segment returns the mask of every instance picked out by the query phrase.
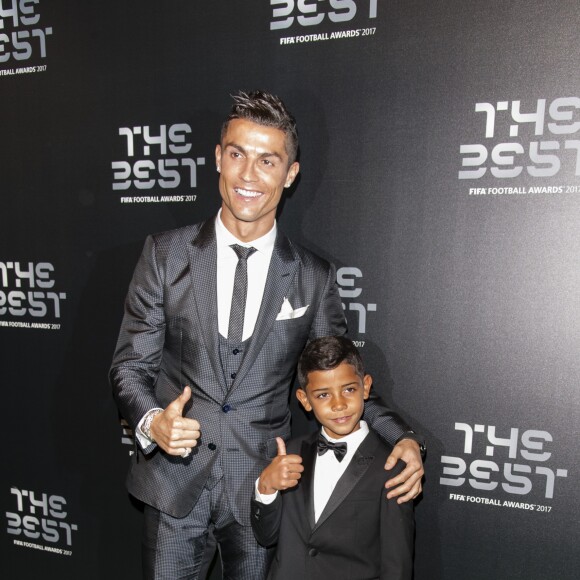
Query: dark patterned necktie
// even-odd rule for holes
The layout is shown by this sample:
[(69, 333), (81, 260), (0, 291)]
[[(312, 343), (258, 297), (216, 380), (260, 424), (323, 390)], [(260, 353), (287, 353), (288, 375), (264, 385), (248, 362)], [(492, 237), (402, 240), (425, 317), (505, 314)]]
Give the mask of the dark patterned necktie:
[(325, 438), (321, 433), (318, 440), (318, 455), (323, 455), (329, 450), (333, 451), (337, 460), (341, 462), (347, 452), (347, 442), (338, 443), (334, 443)]
[(236, 267), (233, 290), (231, 307), (228, 330), (228, 339), (238, 344), (242, 342), (244, 320), (247, 291), (247, 260), (251, 254), (255, 252), (257, 248), (240, 246), (237, 243), (230, 246), (236, 253), (238, 257), (238, 263)]

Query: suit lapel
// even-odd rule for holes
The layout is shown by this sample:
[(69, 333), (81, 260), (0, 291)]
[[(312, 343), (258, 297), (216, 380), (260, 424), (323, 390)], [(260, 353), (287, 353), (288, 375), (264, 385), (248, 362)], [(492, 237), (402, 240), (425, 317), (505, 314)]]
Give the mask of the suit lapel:
[(215, 219), (211, 219), (203, 224), (198, 234), (188, 248), (190, 265), (192, 298), (195, 306), (199, 328), (204, 329), (201, 333), (205, 345), (208, 352), (214, 373), (225, 391), (226, 385), (220, 361), (218, 337), (217, 294), (217, 246), (215, 234)]
[(378, 441), (373, 433), (370, 431), (355, 453), (348, 467), (339, 480), (324, 509), (314, 527), (313, 532), (319, 528), (341, 504), (351, 491), (352, 491), (368, 469), (374, 458), (373, 454), (376, 448)]
[(315, 524), (314, 518), (315, 514), (314, 505), (314, 477), (315, 461), (317, 450), (316, 442), (318, 437), (318, 430), (313, 435), (302, 442), (300, 454), (303, 460), (304, 469), (299, 486), (299, 492), (302, 498), (304, 510), (309, 527), (311, 531)]
[(250, 341), (249, 347), (245, 354), (230, 391), (242, 382), (260, 352), (281, 308), (284, 299), (294, 278), (300, 260), (295, 256), (288, 238), (282, 232), (278, 230), (269, 268), (263, 297), (256, 322), (255, 329)]

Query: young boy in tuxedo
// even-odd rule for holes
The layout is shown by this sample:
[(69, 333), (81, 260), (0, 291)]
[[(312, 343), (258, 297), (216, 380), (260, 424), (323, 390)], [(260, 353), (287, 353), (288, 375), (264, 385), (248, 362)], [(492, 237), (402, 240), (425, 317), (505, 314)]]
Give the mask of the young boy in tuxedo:
[[(252, 501), (252, 525), (257, 541), (264, 546), (277, 545), (277, 551), (268, 579), (273, 580), (371, 580), (410, 580), (412, 576), (414, 521), (412, 502), (398, 504), (396, 499), (386, 500), (384, 485), (384, 457), (390, 453), (390, 447), (376, 436), (361, 419), (372, 382), (371, 376), (365, 373), (360, 355), (350, 340), (343, 337), (323, 337), (310, 342), (302, 354), (298, 366), (298, 398), (305, 409), (313, 412), (321, 427), (321, 431), (289, 442), (287, 451), (283, 439), (278, 438), (278, 454), (256, 481), (255, 497)], [(405, 467), (401, 461), (392, 471), (399, 472)]]

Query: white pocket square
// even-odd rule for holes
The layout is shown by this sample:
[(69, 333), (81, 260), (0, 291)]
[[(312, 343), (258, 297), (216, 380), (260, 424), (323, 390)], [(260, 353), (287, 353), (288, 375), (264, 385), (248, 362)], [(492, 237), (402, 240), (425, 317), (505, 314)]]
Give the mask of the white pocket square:
[(281, 309), (276, 318), (276, 320), (286, 320), (298, 318), (304, 315), (309, 305), (295, 309), (293, 309), (290, 303), (286, 297), (284, 300)]

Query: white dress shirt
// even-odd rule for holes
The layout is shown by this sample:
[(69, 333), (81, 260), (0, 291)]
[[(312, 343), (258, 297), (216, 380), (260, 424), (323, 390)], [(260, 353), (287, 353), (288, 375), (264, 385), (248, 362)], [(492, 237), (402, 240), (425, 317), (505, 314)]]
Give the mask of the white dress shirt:
[[(346, 470), (356, 451), (369, 432), (367, 422), (360, 420), (360, 429), (340, 439), (334, 439), (328, 436), (322, 427), (321, 432), (325, 438), (334, 443), (343, 442), (347, 443), (347, 451), (341, 463), (337, 460), (335, 454), (330, 450), (323, 455), (317, 455), (314, 464), (314, 499), (315, 521), (318, 520), (335, 488), (340, 478)], [(264, 504), (271, 504), (275, 499), (278, 492), (271, 494), (261, 494), (258, 490), (258, 478), (255, 485), (255, 499)]]
[(247, 296), (242, 340), (249, 338), (253, 333), (264, 293), (267, 276), (277, 232), (276, 221), (270, 231), (263, 236), (250, 242), (242, 242), (229, 232), (222, 222), (220, 209), (216, 221), (217, 263), (217, 289), (218, 321), (219, 333), (227, 338), (236, 266), (238, 262), (238, 256), (230, 246), (236, 244), (246, 247), (253, 247), (257, 250), (248, 259), (248, 279)]

